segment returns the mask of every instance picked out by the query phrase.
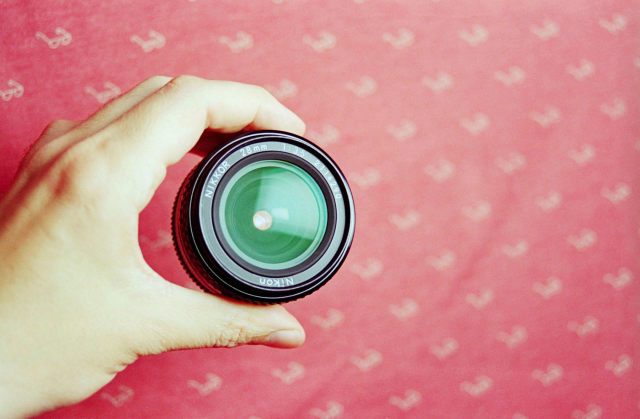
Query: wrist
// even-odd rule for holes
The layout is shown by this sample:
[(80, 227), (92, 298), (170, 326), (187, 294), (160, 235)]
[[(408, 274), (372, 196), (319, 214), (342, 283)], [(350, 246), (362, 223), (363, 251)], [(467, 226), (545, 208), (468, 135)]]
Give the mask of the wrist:
[(10, 357), (5, 354), (0, 347), (0, 370), (2, 373), (0, 376), (0, 418), (17, 419), (32, 417), (47, 410), (42, 404), (44, 399), (38, 392), (36, 388), (36, 383), (28, 384), (21, 378), (29, 375), (20, 372), (16, 362)]
[(0, 417), (10, 419), (19, 419), (31, 417), (43, 411), (45, 409), (38, 409), (38, 400), (34, 395), (24, 391), (20, 388), (10, 384), (4, 375), (0, 382)]

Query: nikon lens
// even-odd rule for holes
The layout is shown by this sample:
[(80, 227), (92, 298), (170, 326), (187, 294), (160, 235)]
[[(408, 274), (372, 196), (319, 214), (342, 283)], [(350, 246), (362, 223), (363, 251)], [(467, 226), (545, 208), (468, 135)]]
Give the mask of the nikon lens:
[(272, 304), (295, 300), (313, 292), (323, 285), (334, 275), (345, 259), (352, 242), (355, 226), (354, 201), (345, 178), (335, 163), (324, 151), (300, 136), (280, 131), (258, 131), (240, 135), (223, 144), (207, 156), (195, 167), (182, 184), (174, 205), (172, 225), (175, 248), (184, 267), (191, 277), (204, 291), (258, 304)]

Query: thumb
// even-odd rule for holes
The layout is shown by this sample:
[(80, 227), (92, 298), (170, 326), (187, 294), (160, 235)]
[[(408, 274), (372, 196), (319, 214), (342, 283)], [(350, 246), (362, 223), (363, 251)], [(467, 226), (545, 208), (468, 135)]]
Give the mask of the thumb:
[(138, 354), (145, 355), (180, 349), (211, 347), (233, 347), (246, 344), (260, 344), (280, 348), (294, 348), (302, 345), (305, 339), (305, 332), (299, 322), (283, 307), (278, 305), (268, 306), (259, 306), (241, 302), (188, 289), (171, 283), (165, 282), (170, 291), (164, 299), (155, 300), (146, 317), (149, 321), (144, 322), (143, 342)]

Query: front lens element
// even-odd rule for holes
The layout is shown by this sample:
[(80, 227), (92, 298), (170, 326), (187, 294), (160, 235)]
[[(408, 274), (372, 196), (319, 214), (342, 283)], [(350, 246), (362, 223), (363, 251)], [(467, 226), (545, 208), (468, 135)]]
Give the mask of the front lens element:
[(309, 173), (297, 166), (281, 160), (265, 160), (252, 163), (241, 169), (230, 179), (221, 197), (219, 209), (219, 217), (222, 234), (232, 250), (244, 261), (262, 269), (275, 270), (289, 269), (303, 262), (311, 256), (321, 243), (327, 228), (327, 204), (321, 189)]

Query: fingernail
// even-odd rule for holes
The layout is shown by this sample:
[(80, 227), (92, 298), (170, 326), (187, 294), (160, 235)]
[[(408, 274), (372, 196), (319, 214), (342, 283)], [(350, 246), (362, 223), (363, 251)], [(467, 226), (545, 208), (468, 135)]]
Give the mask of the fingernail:
[(279, 348), (292, 348), (300, 346), (304, 342), (304, 338), (301, 332), (297, 330), (281, 330), (270, 334), (265, 343), (268, 346)]

